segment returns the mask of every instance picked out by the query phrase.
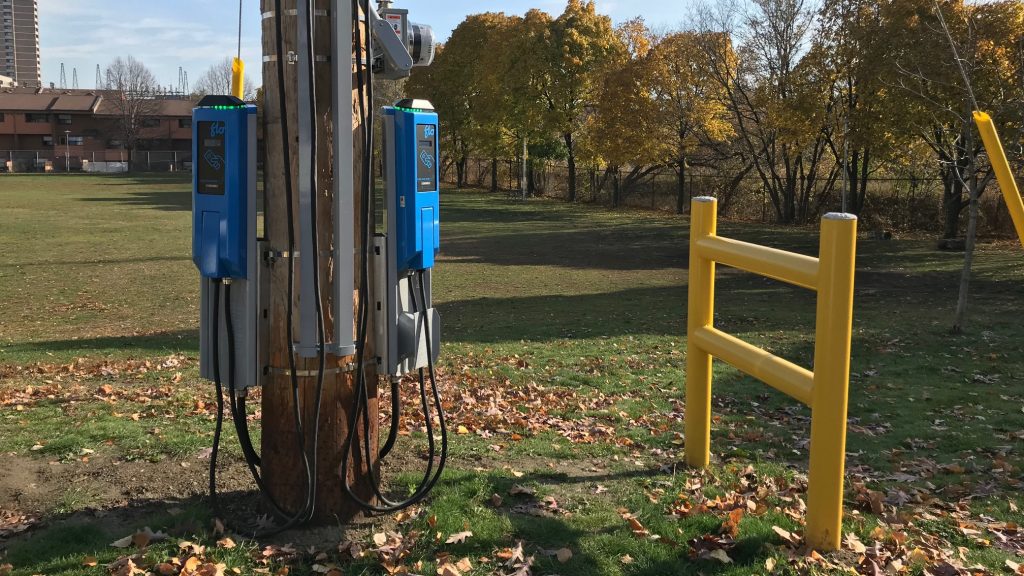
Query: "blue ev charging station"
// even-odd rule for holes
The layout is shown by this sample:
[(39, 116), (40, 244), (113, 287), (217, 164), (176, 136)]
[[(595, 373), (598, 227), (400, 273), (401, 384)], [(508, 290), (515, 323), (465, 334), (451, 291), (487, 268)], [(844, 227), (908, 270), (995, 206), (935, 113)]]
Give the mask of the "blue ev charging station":
[[(293, 302), (293, 281), (280, 288), (269, 285), (271, 264), (286, 265), (299, 286), (295, 318), (287, 308), (292, 386), (298, 391), (298, 378), (316, 377), (323, 384), (325, 355), (356, 356), (357, 361), (339, 369), (355, 371), (357, 392), (339, 474), (343, 490), (368, 512), (394, 512), (416, 503), (427, 495), (441, 475), (447, 455), (447, 432), (433, 367), (440, 348), (440, 318), (431, 303), (431, 272), (440, 244), (438, 118), (429, 102), (408, 99), (383, 109), (386, 191), (383, 224), (361, 261), (363, 286), (359, 301), (360, 317), (354, 317), (355, 221), (377, 222), (370, 178), (364, 178), (361, 205), (366, 213), (355, 214), (354, 139), (334, 138), (334, 205), (327, 207), (333, 217), (333, 260), (334, 342), (325, 341), (323, 310), (317, 308), (321, 270), (307, 254), (319, 254), (314, 216), (326, 208), (316, 206), (315, 179), (317, 172), (315, 87), (312, 27), (306, 28), (314, 12), (311, 0), (298, 0), (294, 14), (298, 28), (297, 55), (276, 53), (271, 61), (297, 63), (298, 131), (295, 140), (284, 139), (286, 159), (292, 146), (298, 159), (297, 197), (298, 217), (287, 247), (270, 246), (258, 237), (256, 108), (232, 96), (206, 96), (193, 111), (193, 260), (200, 273), (200, 373), (216, 384), (219, 407), (210, 468), (210, 491), (216, 507), (216, 469), (226, 387), (233, 421), (247, 465), (281, 524), (266, 535), (313, 519), (316, 496), (316, 442), (299, 452), (307, 474), (307, 500), (303, 510), (287, 512), (276, 504), (261, 480), (261, 460), (250, 438), (245, 405), (248, 388), (262, 385), (269, 375), (284, 369), (269, 366), (269, 303), (271, 290), (287, 290), (287, 302)], [(347, 468), (360, 415), (367, 414), (368, 388), (380, 382), (366, 380), (365, 362), (375, 362), (380, 376), (391, 377), (393, 418), (388, 438), (378, 457), (384, 459), (396, 441), (401, 403), (398, 383), (403, 375), (418, 370), (421, 396), (427, 398), (427, 374), (440, 424), (441, 446), (437, 464), (430, 411), (425, 404), (429, 444), (427, 471), (420, 486), (402, 501), (387, 500), (372, 465), (369, 472), (377, 503), (361, 501), (352, 489)], [(406, 11), (383, 6), (379, 15), (368, 0), (359, 1), (373, 35), (357, 92), (369, 95), (374, 73), (388, 80), (408, 76), (412, 67), (431, 65), (436, 48), (430, 27), (408, 22)], [(348, 67), (357, 20), (352, 3), (332, 0), (332, 30), (333, 134), (354, 134), (353, 75)], [(320, 368), (316, 371), (295, 369), (295, 358), (320, 358)], [(365, 149), (370, 150), (366, 167), (372, 166), (372, 132), (364, 129)], [(372, 336), (376, 340), (376, 358), (362, 358)], [(301, 417), (296, 407), (296, 429), (306, 447)], [(366, 324), (371, 314), (377, 331), (369, 335)], [(280, 39), (281, 14), (272, 12)], [(282, 87), (280, 117), (287, 118)], [(367, 106), (362, 126), (372, 125)]]
[(431, 272), (440, 242), (439, 171), (438, 163), (439, 121), (432, 105), (425, 100), (404, 100), (383, 110), (386, 208), (385, 231), (375, 239), (375, 249), (378, 293), (375, 308), (381, 312), (377, 322), (378, 371), (396, 378), (424, 367), (436, 359), (440, 344), (440, 318), (431, 304)]
[[(193, 113), (193, 260), (200, 273), (200, 325), (200, 371), (202, 377), (213, 380), (232, 371), (229, 385), (241, 389), (259, 384), (261, 370), (260, 361), (262, 357), (258, 339), (259, 301), (261, 272), (257, 233), (256, 108), (232, 96), (211, 96), (201, 99)], [(221, 294), (220, 286), (232, 286), (233, 297), (225, 299)], [(230, 335), (224, 319), (228, 313), (235, 321)], [(228, 356), (235, 358), (234, 366), (229, 366)]]

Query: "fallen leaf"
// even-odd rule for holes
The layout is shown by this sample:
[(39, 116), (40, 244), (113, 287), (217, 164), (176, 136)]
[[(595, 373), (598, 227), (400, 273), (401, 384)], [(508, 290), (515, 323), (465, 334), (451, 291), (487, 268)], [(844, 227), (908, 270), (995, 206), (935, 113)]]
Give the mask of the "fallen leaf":
[(525, 487), (516, 483), (509, 491), (509, 495), (527, 495), (532, 496), (536, 494), (536, 490), (531, 488)]
[(385, 533), (381, 532), (382, 533), (374, 533), (373, 538), (374, 544), (379, 547), (384, 546), (387, 541), (387, 537)]
[(445, 544), (459, 544), (463, 543), (474, 534), (470, 531), (464, 531), (453, 534), (446, 540)]
[(562, 548), (557, 550), (555, 554), (557, 560), (561, 563), (565, 563), (569, 561), (573, 556), (572, 551), (568, 548)]
[(10, 574), (13, 570), (13, 566), (10, 564), (2, 564), (0, 567), (0, 576), (6, 576)]
[(854, 533), (847, 533), (844, 539), (844, 543), (849, 549), (858, 554), (862, 554), (866, 552), (866, 547)]
[(799, 538), (784, 529), (774, 525), (771, 529), (785, 541), (789, 544), (794, 545), (799, 545)]
[(86, 556), (83, 560), (83, 566), (90, 567), (94, 567), (98, 565), (98, 561), (95, 557), (91, 556)]
[(217, 547), (227, 549), (232, 549), (236, 547), (236, 543), (232, 539), (228, 537), (224, 537), (216, 542)]
[(776, 566), (776, 562), (775, 558), (771, 557), (770, 557), (765, 560), (765, 567), (768, 572), (772, 572)]
[(468, 557), (464, 557), (457, 562), (455, 566), (461, 571), (466, 572), (471, 571), (473, 568), (470, 560)]
[(492, 505), (495, 507), (500, 507), (503, 501), (502, 497), (498, 494), (496, 493), (492, 495), (490, 500)]
[(194, 572), (199, 566), (201, 562), (199, 558), (195, 556), (188, 558), (183, 567), (183, 572), (187, 573)]
[(439, 576), (462, 576), (461, 572), (459, 571), (457, 567), (447, 562), (446, 562), (438, 566), (436, 573)]
[(628, 554), (624, 554), (626, 555), (622, 555), (619, 559), (622, 564), (626, 564), (626, 565), (630, 564), (634, 561), (632, 557)]
[(459, 425), (457, 428), (457, 434), (460, 435), (466, 435), (470, 433), (469, 429), (464, 425)]
[(719, 548), (712, 550), (701, 555), (702, 558), (708, 558), (717, 560), (724, 564), (731, 564), (733, 561), (728, 555), (724, 549)]

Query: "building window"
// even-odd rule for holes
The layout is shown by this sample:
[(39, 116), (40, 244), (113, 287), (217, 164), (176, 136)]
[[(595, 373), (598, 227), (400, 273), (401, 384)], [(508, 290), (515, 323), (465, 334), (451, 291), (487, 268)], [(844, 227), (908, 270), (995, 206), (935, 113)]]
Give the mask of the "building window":
[(5, 121), (5, 114), (2, 112), (0, 112), (0, 123), (6, 122)]
[(26, 113), (25, 116), (26, 122), (31, 123), (45, 123), (49, 122), (49, 118), (48, 114), (42, 113)]
[(160, 120), (156, 118), (144, 118), (141, 123), (142, 127), (147, 128), (154, 128), (160, 126)]
[[(179, 128), (192, 128), (192, 122), (191, 118), (186, 118), (184, 119), (179, 119), (178, 124)], [(0, 120), (2, 120), (2, 115), (0, 115)]]
[(58, 124), (65, 125), (72, 125), (72, 116), (67, 114), (61, 114), (57, 116)]
[(43, 146), (53, 146), (53, 137), (48, 135), (44, 135), (46, 136), (42, 136), (42, 142)]
[(61, 145), (81, 146), (84, 142), (84, 138), (81, 136), (69, 136), (61, 138)]

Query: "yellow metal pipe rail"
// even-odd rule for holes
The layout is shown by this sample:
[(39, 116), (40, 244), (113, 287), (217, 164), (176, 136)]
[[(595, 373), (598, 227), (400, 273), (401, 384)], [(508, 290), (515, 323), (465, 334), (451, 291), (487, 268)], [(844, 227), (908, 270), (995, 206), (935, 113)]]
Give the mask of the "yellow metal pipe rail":
[(1010, 213), (1014, 226), (1022, 245), (1024, 245), (1024, 205), (1016, 182), (992, 119), (986, 112), (974, 111), (973, 116), (979, 131), (997, 180)]
[(699, 348), (735, 367), (745, 373), (800, 401), (809, 407), (812, 403), (813, 373), (799, 366), (728, 334), (711, 327), (702, 327), (689, 336)]
[(244, 62), (238, 57), (232, 59), (232, 75), (231, 94), (239, 99), (244, 99), (244, 79), (245, 67)]
[[(690, 260), (687, 328), (688, 332), (685, 418), (686, 458), (690, 466), (707, 467), (710, 458), (712, 360), (718, 358), (811, 407), (812, 412), (806, 541), (818, 550), (838, 550), (842, 533), (842, 501), (843, 493), (857, 219), (849, 214), (828, 214), (822, 220), (819, 258), (812, 258), (717, 236), (717, 204), (715, 198), (693, 198), (691, 213)], [(718, 262), (817, 291), (814, 373), (714, 328), (715, 267)]]
[(698, 247), (704, 257), (715, 262), (816, 291), (818, 271), (818, 260), (812, 257), (722, 237), (708, 236), (698, 240)]

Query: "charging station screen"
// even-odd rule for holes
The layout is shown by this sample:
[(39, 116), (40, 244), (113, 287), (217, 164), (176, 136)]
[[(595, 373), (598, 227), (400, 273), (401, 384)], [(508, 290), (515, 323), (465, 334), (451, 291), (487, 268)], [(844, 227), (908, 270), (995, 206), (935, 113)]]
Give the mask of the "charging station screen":
[(437, 144), (436, 140), (437, 130), (436, 125), (428, 124), (418, 124), (417, 129), (417, 181), (418, 185), (417, 190), (421, 192), (437, 190), (437, 172), (436, 168), (437, 154)]
[(226, 164), (225, 145), (226, 127), (223, 122), (204, 121), (198, 123), (198, 129), (197, 133), (199, 158), (193, 160), (198, 163), (198, 190), (199, 194), (221, 195), (225, 194), (225, 184)]

